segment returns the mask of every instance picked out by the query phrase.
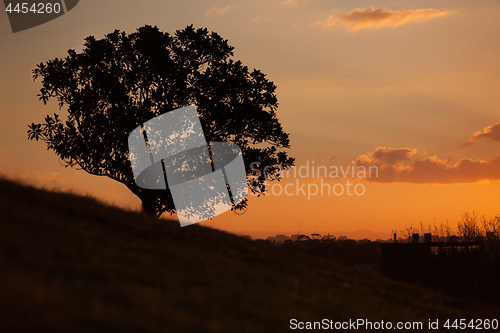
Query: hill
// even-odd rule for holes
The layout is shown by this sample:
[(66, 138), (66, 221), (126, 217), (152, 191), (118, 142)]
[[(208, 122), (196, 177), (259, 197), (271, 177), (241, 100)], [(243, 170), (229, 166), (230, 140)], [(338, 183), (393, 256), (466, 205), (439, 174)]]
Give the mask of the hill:
[(327, 319), (340, 322), (361, 319), (378, 322), (422, 321), (426, 326), (429, 319), (443, 320), (458, 318), (498, 318), (500, 312), (444, 296), (423, 288), (408, 285), (358, 271), (326, 260), (288, 252), (281, 248), (196, 225), (180, 229), (178, 223), (145, 218), (140, 214), (104, 205), (91, 198), (66, 193), (48, 192), (0, 179), (0, 331), (98, 332), (275, 332), (290, 331), (290, 321), (293, 317), (302, 322)]

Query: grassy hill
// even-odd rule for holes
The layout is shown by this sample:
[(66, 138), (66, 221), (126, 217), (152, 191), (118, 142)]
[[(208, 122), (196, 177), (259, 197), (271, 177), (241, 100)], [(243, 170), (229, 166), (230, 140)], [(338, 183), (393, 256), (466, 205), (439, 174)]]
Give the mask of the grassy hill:
[(344, 267), (326, 260), (289, 253), (283, 249), (196, 225), (180, 229), (177, 223), (146, 219), (142, 215), (103, 205), (93, 199), (66, 193), (47, 192), (0, 179), (0, 332), (22, 331), (85, 332), (290, 332), (290, 319), (295, 318), (301, 321), (319, 321), (326, 318), (336, 321), (367, 319), (373, 321), (421, 321), (426, 324), (429, 319), (476, 318), (499, 318), (499, 311), (470, 304), (421, 288), (404, 284)]

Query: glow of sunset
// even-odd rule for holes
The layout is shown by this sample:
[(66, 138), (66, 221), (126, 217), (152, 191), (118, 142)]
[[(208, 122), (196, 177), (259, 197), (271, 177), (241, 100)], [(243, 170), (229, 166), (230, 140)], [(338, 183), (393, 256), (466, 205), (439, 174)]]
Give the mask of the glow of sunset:
[[(41, 84), (32, 81), (31, 70), (38, 63), (65, 56), (69, 47), (80, 51), (85, 37), (93, 35), (99, 38), (117, 29), (130, 33), (146, 24), (158, 26), (161, 30), (172, 33), (191, 24), (217, 32), (235, 47), (235, 58), (250, 68), (260, 69), (277, 85), (278, 117), (291, 139), (290, 155), (296, 158), (296, 172), (309, 170), (308, 177), (290, 174), (279, 182), (270, 183), (268, 195), (250, 196), (248, 210), (242, 216), (229, 212), (201, 224), (219, 229), (262, 237), (279, 233), (331, 233), (337, 236), (365, 229), (378, 234), (363, 233), (368, 237), (390, 238), (391, 230), (402, 230), (411, 225), (449, 223), (452, 228), (464, 212), (473, 210), (489, 217), (500, 214), (500, 93), (500, 20), (500, 3), (494, 0), (484, 1), (443, 0), (431, 1), (314, 1), (304, 0), (210, 1), (104, 0), (97, 2), (82, 2), (69, 13), (44, 25), (16, 34), (11, 33), (6, 13), (0, 14), (1, 72), (0, 172), (5, 176), (39, 186), (87, 194), (128, 209), (139, 210), (140, 202), (125, 186), (104, 177), (89, 176), (82, 171), (61, 167), (56, 156), (41, 143), (27, 140), (27, 124), (42, 122), (46, 114), (61, 113), (55, 103), (44, 104), (36, 98)], [(362, 175), (374, 166), (378, 175)]]

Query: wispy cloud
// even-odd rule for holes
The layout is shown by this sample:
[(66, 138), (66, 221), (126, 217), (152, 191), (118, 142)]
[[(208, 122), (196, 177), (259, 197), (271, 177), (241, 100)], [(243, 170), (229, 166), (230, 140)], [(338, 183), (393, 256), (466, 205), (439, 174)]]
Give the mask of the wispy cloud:
[(231, 7), (231, 5), (228, 5), (222, 8), (219, 8), (215, 6), (211, 9), (205, 13), (205, 17), (214, 16), (221, 16), (225, 14)]
[(351, 12), (343, 13), (336, 17), (332, 14), (323, 21), (319, 21), (316, 23), (326, 28), (337, 24), (341, 24), (345, 26), (347, 30), (356, 31), (367, 28), (378, 28), (386, 26), (391, 26), (395, 27), (406, 23), (415, 22), (422, 22), (442, 16), (454, 14), (457, 11), (442, 11), (432, 8), (406, 10), (402, 9), (393, 11), (380, 8), (376, 8), (362, 9), (358, 8)]
[(430, 184), (448, 184), (471, 183), (488, 180), (500, 180), (500, 155), (491, 161), (475, 160), (465, 158), (452, 165), (450, 164), (449, 160), (443, 160), (433, 156), (427, 158), (411, 160), (411, 157), (417, 154), (417, 150), (408, 148), (398, 148), (378, 147), (372, 152), (359, 156), (356, 160), (356, 165), (367, 168), (371, 166), (377, 166), (379, 170), (379, 178), (369, 178), (370, 181), (386, 183), (407, 183)]
[(493, 125), (485, 127), (482, 132), (480, 131), (476, 132), (468, 138), (465, 142), (460, 145), (462, 146), (469, 146), (475, 144), (476, 140), (479, 139), (485, 139), (491, 142), (496, 141), (500, 141), (500, 122)]
[(383, 147), (378, 147), (374, 152), (370, 153), (370, 160), (371, 160), (381, 165), (392, 165), (399, 162), (403, 161), (408, 160), (417, 153), (417, 149), (403, 148), (398, 148), (398, 149)]
[(279, 2), (281, 3), (279, 4), (287, 5), (296, 6), (298, 5), (298, 1), (296, 0), (284, 0)]

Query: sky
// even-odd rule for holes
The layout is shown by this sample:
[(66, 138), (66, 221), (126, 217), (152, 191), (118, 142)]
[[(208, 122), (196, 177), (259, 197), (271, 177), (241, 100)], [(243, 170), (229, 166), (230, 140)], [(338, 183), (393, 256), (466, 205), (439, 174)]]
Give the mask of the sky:
[[(379, 1), (279, 0), (168, 1), (155, 0), (102, 0), (81, 2), (70, 12), (52, 21), (22, 32), (12, 33), (6, 13), (0, 15), (0, 174), (41, 187), (82, 193), (128, 209), (139, 210), (140, 202), (125, 186), (104, 177), (91, 176), (82, 171), (61, 166), (55, 154), (46, 150), (45, 143), (27, 140), (28, 124), (42, 122), (45, 115), (59, 112), (55, 102), (44, 105), (36, 96), (42, 84), (33, 81), (31, 71), (38, 63), (65, 56), (68, 49), (81, 50), (85, 36), (100, 38), (116, 29), (131, 33), (146, 23), (172, 33), (191, 24), (217, 32), (234, 47), (234, 57), (250, 68), (260, 69), (276, 85), (279, 104), (277, 115), (291, 141), (290, 155), (296, 158), (296, 170), (278, 183), (270, 183), (268, 195), (249, 196), (250, 205), (243, 215), (227, 212), (201, 224), (235, 233), (269, 235), (313, 232), (338, 234), (367, 229), (389, 238), (392, 230), (404, 230), (421, 222), (426, 226), (448, 222), (453, 228), (464, 212), (473, 210), (490, 218), (500, 213), (500, 112), (500, 2), (493, 0), (463, 1), (459, 0)], [(370, 177), (357, 173), (371, 166), (379, 170)], [(312, 173), (318, 167), (329, 172)]]

